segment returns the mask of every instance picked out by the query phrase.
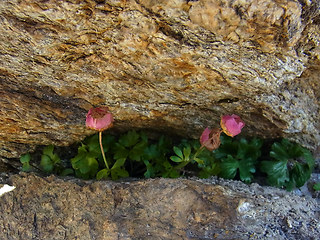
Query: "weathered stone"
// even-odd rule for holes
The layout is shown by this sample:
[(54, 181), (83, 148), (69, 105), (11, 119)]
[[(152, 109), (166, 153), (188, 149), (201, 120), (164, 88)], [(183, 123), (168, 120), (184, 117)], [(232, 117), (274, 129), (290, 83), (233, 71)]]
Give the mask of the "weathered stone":
[(262, 188), (256, 184), (249, 186), (242, 183), (232, 182), (221, 182), (217, 185), (217, 180), (158, 179), (121, 182), (100, 181), (95, 182), (72, 179), (59, 179), (52, 176), (44, 178), (29, 174), (12, 175), (6, 183), (17, 188), (0, 196), (0, 224), (1, 228), (0, 239), (85, 239), (153, 239), (269, 239), (306, 239), (320, 239), (319, 207), (314, 199), (299, 197), (284, 191), (267, 188)]
[(0, 156), (16, 157), (40, 144), (68, 145), (93, 132), (85, 129), (84, 121), (87, 110), (92, 106), (107, 105), (115, 115), (115, 129), (144, 128), (175, 133), (196, 138), (205, 126), (217, 126), (221, 115), (233, 113), (240, 115), (247, 124), (244, 134), (268, 137), (286, 136), (312, 148), (320, 141), (319, 100), (319, 77), (320, 73), (319, 62), (320, 23), (319, 2), (308, 0), (201, 0), (197, 1), (175, 0), (168, 1), (160, 0), (59, 1), (55, 0), (1, 0), (0, 5), (0, 120)]

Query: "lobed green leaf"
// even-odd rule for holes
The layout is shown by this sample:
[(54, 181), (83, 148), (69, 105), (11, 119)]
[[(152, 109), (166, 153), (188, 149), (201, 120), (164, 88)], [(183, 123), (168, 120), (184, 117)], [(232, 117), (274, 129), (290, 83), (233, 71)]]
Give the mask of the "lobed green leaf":
[(169, 158), (173, 161), (178, 163), (183, 161), (184, 160), (177, 156), (172, 156)]
[(22, 155), (20, 158), (20, 162), (23, 163), (29, 163), (30, 159), (31, 161), (31, 157), (30, 153), (29, 153)]
[(183, 159), (183, 154), (180, 148), (179, 148), (175, 146), (174, 145), (173, 149), (176, 155), (181, 159)]
[(133, 131), (130, 131), (126, 134), (121, 136), (119, 140), (119, 143), (125, 147), (131, 147), (138, 143), (140, 137), (139, 135), (136, 131), (132, 130)]
[(106, 169), (106, 168), (101, 170), (97, 173), (96, 178), (97, 180), (108, 179), (108, 177), (110, 174), (110, 169)]
[(281, 187), (282, 186), (287, 182), (290, 180), (289, 177), (289, 172), (287, 166), (287, 161), (262, 161), (261, 164), (261, 171), (264, 172), (268, 175), (267, 178), (268, 182), (273, 186)]
[(228, 155), (228, 157), (221, 162), (221, 173), (220, 173), (223, 178), (232, 179), (236, 176), (237, 170), (239, 167), (239, 162), (230, 155)]
[(51, 159), (48, 155), (42, 155), (41, 157), (40, 166), (45, 172), (49, 173), (53, 172), (54, 165)]

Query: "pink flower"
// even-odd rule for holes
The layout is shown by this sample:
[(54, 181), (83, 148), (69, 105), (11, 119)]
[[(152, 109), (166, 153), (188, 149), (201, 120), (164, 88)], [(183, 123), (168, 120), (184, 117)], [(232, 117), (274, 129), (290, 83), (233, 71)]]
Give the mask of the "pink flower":
[(209, 151), (212, 151), (216, 149), (220, 146), (220, 138), (221, 130), (219, 129), (215, 129), (211, 130), (208, 128), (206, 128), (203, 132), (200, 137), (200, 142), (202, 147), (206, 147)]
[(90, 128), (91, 129), (96, 130), (101, 132), (113, 126), (113, 117), (108, 108), (106, 107), (98, 107), (96, 108), (91, 108), (86, 116), (86, 127)]
[(241, 119), (240, 117), (234, 114), (230, 115), (225, 115), (221, 117), (221, 121), (220, 124), (223, 131), (226, 135), (233, 137), (239, 134), (244, 126), (245, 126), (245, 124)]

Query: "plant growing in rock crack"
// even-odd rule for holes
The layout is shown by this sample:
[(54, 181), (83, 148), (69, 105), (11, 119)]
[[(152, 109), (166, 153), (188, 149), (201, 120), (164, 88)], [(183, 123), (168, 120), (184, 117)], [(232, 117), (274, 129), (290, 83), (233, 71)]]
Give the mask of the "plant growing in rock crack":
[[(220, 140), (220, 136), (222, 132), (231, 137), (238, 135), (241, 131), (245, 124), (238, 115), (233, 114), (231, 115), (225, 115), (221, 117), (220, 125), (222, 129), (212, 129), (206, 128), (203, 132), (200, 137), (200, 146), (194, 143), (191, 145), (185, 142), (181, 144), (181, 147), (173, 147), (173, 150), (176, 155), (170, 157), (170, 159), (179, 164), (174, 168), (179, 169), (183, 169), (187, 164), (192, 163), (197, 163), (199, 168), (203, 168), (204, 169), (201, 175), (204, 176), (208, 175), (209, 173), (213, 174), (215, 173), (216, 163), (214, 162), (214, 158), (211, 157), (202, 153), (204, 149), (206, 149), (211, 152), (216, 149), (218, 149), (221, 143)], [(229, 166), (224, 166), (227, 168)], [(207, 171), (207, 174), (204, 172)]]
[(44, 172), (51, 173), (57, 173), (60, 171), (61, 167), (61, 160), (59, 156), (55, 153), (54, 152), (54, 147), (53, 145), (49, 145), (44, 148), (43, 151), (41, 158), (40, 166)]
[(253, 175), (256, 171), (258, 160), (261, 154), (262, 140), (255, 138), (249, 141), (243, 138), (236, 140), (226, 136), (221, 136), (221, 147), (214, 152), (214, 156), (216, 160), (217, 175), (224, 178), (230, 179), (234, 179), (238, 175), (241, 181), (249, 183), (253, 180), (254, 175)]
[[(103, 135), (103, 131), (111, 127), (113, 122), (112, 114), (105, 107), (92, 109), (87, 113), (86, 126), (98, 131), (99, 133), (88, 137), (79, 145), (77, 155), (70, 160), (73, 169), (65, 167), (66, 165), (55, 152), (52, 145), (44, 148), (41, 156), (40, 169), (46, 173), (58, 174), (63, 176), (73, 174), (77, 177), (85, 179), (110, 179), (114, 180), (130, 176), (150, 178), (155, 177), (165, 177), (174, 178), (182, 176), (197, 176), (203, 178), (207, 178), (213, 175), (229, 179), (239, 179), (244, 182), (249, 183), (253, 181), (258, 168), (266, 174), (268, 183), (273, 186), (284, 187), (290, 190), (296, 187), (301, 187), (310, 177), (314, 164), (314, 160), (310, 152), (299, 145), (284, 139), (280, 142), (276, 142), (271, 146), (269, 159), (263, 156), (263, 161), (260, 160), (263, 143), (262, 139), (254, 138), (249, 140), (242, 138), (233, 138), (240, 133), (245, 124), (237, 115), (226, 115), (221, 117), (220, 124), (221, 128), (213, 129), (206, 128), (202, 133), (199, 140), (191, 140), (183, 139), (178, 142), (163, 135), (158, 139), (149, 139), (147, 134), (142, 131), (131, 130), (118, 136)], [(31, 171), (39, 168), (30, 164), (31, 154), (24, 154), (20, 159), (23, 171)], [(314, 184), (314, 189), (319, 190), (319, 184)]]
[(168, 158), (168, 154), (172, 153), (171, 152), (172, 146), (172, 141), (169, 137), (161, 136), (158, 141), (154, 141), (154, 142), (148, 145), (144, 152), (143, 161), (145, 165), (145, 170), (144, 175), (146, 178), (157, 177), (164, 177), (175, 178), (180, 176), (180, 172), (175, 169), (171, 162)]
[[(105, 156), (105, 152), (103, 148), (102, 139), (102, 132), (108, 128), (112, 127), (113, 123), (113, 117), (108, 108), (106, 107), (99, 107), (95, 108), (91, 108), (88, 113), (86, 117), (86, 127), (95, 130), (99, 132), (99, 144), (101, 152), (106, 168), (101, 170), (99, 174), (101, 178), (107, 177), (110, 173), (110, 169), (107, 160)], [(72, 165), (75, 170), (76, 168), (76, 174), (81, 175), (86, 178), (92, 176), (98, 168), (98, 163), (95, 157), (90, 156), (90, 151), (89, 153), (86, 149), (84, 145), (78, 149), (78, 157), (72, 159)]]
[(21, 170), (25, 172), (29, 172), (32, 171), (32, 167), (30, 163), (31, 157), (30, 153), (26, 153), (28, 154), (25, 154), (20, 157), (20, 161), (22, 164), (22, 168)]
[(64, 176), (68, 175), (73, 174), (73, 170), (69, 168), (65, 168), (62, 164), (61, 160), (57, 153), (54, 152), (54, 147), (53, 145), (49, 145), (44, 148), (42, 152), (40, 164), (40, 168), (46, 173), (50, 174), (52, 173)]
[(310, 177), (314, 166), (314, 159), (310, 151), (303, 147), (298, 144), (290, 142), (286, 139), (282, 139), (282, 141), (273, 143), (271, 148), (270, 155), (271, 159), (267, 161), (262, 161), (260, 167), (262, 172), (265, 172), (267, 175), (267, 180), (270, 185), (278, 187), (284, 187), (289, 191), (297, 187), (302, 187), (305, 183)]

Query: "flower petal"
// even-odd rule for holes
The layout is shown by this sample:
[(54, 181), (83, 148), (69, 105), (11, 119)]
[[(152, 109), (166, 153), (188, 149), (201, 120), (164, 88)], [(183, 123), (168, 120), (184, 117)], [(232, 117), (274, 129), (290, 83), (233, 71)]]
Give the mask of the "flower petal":
[(220, 124), (223, 131), (226, 135), (233, 137), (239, 134), (244, 126), (245, 126), (245, 124), (241, 119), (240, 117), (234, 114), (230, 115), (225, 115), (221, 117), (221, 121)]
[(220, 146), (220, 138), (221, 130), (219, 129), (215, 129), (211, 130), (208, 128), (206, 128), (203, 132), (200, 138), (200, 142), (202, 147), (206, 147), (209, 151), (212, 151), (216, 149)]
[(205, 142), (209, 139), (209, 135), (211, 131), (208, 127), (202, 132), (202, 133), (200, 137), (200, 142), (202, 146), (204, 143)]
[(113, 125), (113, 117), (111, 113), (109, 111), (107, 107), (97, 107), (99, 108), (94, 108), (90, 109), (86, 117), (86, 127), (90, 128), (91, 129), (99, 131), (103, 131), (109, 128)]

